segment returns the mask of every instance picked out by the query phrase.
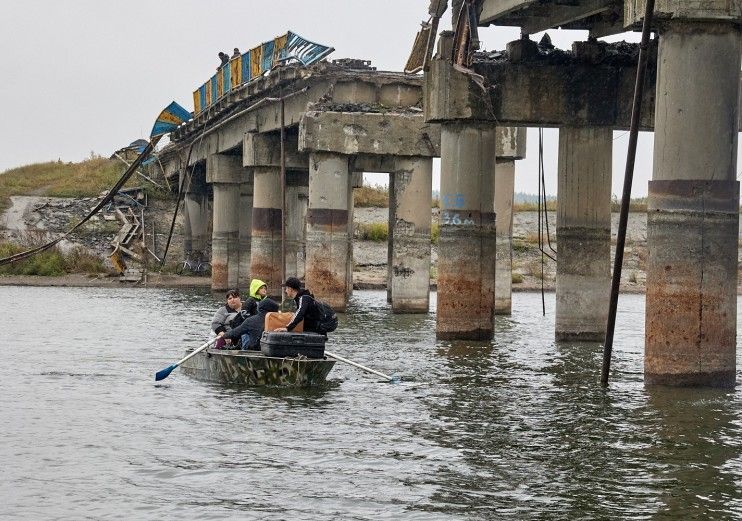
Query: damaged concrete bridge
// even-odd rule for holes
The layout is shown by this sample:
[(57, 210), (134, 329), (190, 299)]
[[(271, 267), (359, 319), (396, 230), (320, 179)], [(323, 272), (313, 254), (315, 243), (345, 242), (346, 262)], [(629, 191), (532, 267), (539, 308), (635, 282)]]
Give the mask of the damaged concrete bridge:
[[(441, 223), (437, 331), (440, 338), (489, 338), (492, 334), (494, 274), (491, 268), (493, 215), (483, 210), (490, 199), (491, 151), (495, 125), (559, 127), (556, 338), (601, 341), (605, 333), (610, 283), (610, 217), (612, 130), (628, 128), (638, 50), (627, 44), (609, 45), (594, 38), (640, 28), (645, 10), (645, 0), (466, 0), (453, 3), (465, 16), (454, 15), (456, 33), (443, 33), (425, 81), (425, 121), (441, 124), (442, 202), (448, 194), (463, 194), (458, 205), (441, 208), (472, 216), (473, 224)], [(739, 186), (737, 179), (742, 2), (722, 0), (657, 0), (655, 10), (655, 38), (644, 95), (643, 130), (654, 130), (654, 172), (649, 184), (647, 297), (646, 304), (645, 381), (652, 384), (734, 386), (736, 373), (737, 273)], [(490, 25), (518, 26), (524, 35), (500, 53), (475, 53), (477, 28)], [(555, 27), (589, 30), (590, 38), (566, 52), (530, 40), (527, 35)], [(431, 1), (431, 14), (441, 16), (445, 2)]]
[[(353, 187), (362, 185), (362, 172), (381, 172), (390, 174), (389, 251), (388, 288), (392, 310), (403, 313), (428, 312), (429, 306), (432, 158), (440, 156), (440, 126), (424, 121), (422, 77), (375, 70), (362, 60), (344, 60), (333, 63), (322, 62), (311, 66), (285, 65), (231, 92), (171, 135), (172, 144), (159, 156), (167, 177), (180, 180), (185, 192), (185, 252), (188, 257), (211, 256), (213, 290), (244, 285), (250, 277), (264, 280), (272, 292), (280, 291), (282, 257), (286, 258), (285, 273), (305, 276), (306, 284), (314, 293), (338, 310), (345, 310), (352, 288), (353, 246)], [(514, 160), (524, 156), (525, 142), (516, 129), (500, 129), (492, 141), (510, 197), (504, 204), (512, 206)], [(283, 121), (286, 201), (285, 236), (282, 242), (281, 130)], [(509, 312), (510, 279), (509, 266), (505, 289), (501, 293)], [(495, 166), (493, 160), (490, 171), (492, 184)], [(488, 191), (494, 202), (494, 185)]]

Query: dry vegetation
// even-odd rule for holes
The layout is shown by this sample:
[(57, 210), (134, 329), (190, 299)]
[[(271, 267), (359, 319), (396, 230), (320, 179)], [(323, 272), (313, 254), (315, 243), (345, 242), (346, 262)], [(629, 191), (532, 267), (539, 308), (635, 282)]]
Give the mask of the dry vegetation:
[(354, 206), (357, 207), (388, 207), (389, 199), (389, 194), (388, 189), (389, 188), (377, 185), (372, 186), (363, 186), (353, 190)]
[[(108, 271), (99, 257), (91, 254), (81, 247), (75, 248), (69, 252), (63, 253), (55, 247), (37, 254), (25, 260), (12, 263), (0, 267), (0, 275), (24, 275), (57, 276), (73, 273), (104, 273)], [(26, 250), (39, 244), (20, 244), (3, 241), (0, 245), (0, 258), (4, 258)]]
[[(119, 161), (102, 158), (93, 158), (77, 163), (49, 162), (30, 165), (7, 170), (0, 175), (0, 210), (6, 209), (10, 205), (9, 197), (16, 195), (32, 195), (56, 197), (93, 197), (111, 188), (122, 175), (126, 167)], [(125, 186), (144, 186), (150, 195), (158, 195), (153, 186), (134, 175)]]

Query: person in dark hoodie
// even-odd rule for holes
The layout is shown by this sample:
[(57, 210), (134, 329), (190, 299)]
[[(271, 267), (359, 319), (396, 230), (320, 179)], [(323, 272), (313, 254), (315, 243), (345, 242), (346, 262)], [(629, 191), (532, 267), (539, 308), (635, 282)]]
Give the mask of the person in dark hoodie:
[(320, 312), (315, 302), (314, 297), (311, 292), (306, 289), (301, 288), (301, 283), (299, 279), (295, 277), (289, 277), (284, 284), (286, 295), (294, 300), (296, 304), (297, 310), (289, 323), (285, 328), (279, 328), (275, 331), (292, 331), (303, 319), (304, 323), (304, 332), (312, 332), (319, 333), (318, 324), (320, 316)]
[(279, 304), (269, 298), (265, 298), (258, 303), (256, 314), (246, 319), (237, 327), (225, 333), (224, 337), (227, 343), (235, 343), (241, 339), (242, 343), (240, 348), (251, 350), (260, 350), (260, 341), (265, 325), (265, 318), (267, 313), (279, 311)]

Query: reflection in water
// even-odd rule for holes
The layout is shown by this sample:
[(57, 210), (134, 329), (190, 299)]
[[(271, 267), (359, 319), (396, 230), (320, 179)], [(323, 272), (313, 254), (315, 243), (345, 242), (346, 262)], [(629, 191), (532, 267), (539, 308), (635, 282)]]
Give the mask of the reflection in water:
[[(558, 519), (647, 518), (659, 519), (728, 518), (740, 515), (740, 489), (734, 475), (740, 472), (739, 401), (737, 394), (706, 390), (644, 389), (641, 372), (640, 332), (626, 331), (620, 335), (622, 348), (616, 351), (618, 369), (608, 391), (597, 385), (602, 359), (601, 345), (588, 343), (557, 343), (553, 341), (553, 321), (548, 313), (546, 319), (533, 314), (521, 325), (512, 318), (497, 317), (497, 338), (489, 345), (438, 342), (437, 349), (446, 368), (441, 387), (445, 392), (424, 398), (435, 421), (412, 432), (455, 450), (461, 456), (458, 464), (440, 468), (430, 483), (439, 487), (422, 509), (433, 512), (450, 512), (462, 517), (486, 519), (502, 517)], [(626, 324), (643, 315), (643, 309), (625, 310), (621, 317)], [(519, 294), (514, 316), (523, 311), (523, 296)]]
[[(538, 294), (515, 294), (513, 317), (497, 317), (495, 340), (484, 343), (435, 341), (435, 315), (393, 315), (382, 292), (357, 292), (327, 348), (385, 373), (403, 376), (403, 383), (387, 384), (338, 362), (324, 387), (307, 389), (229, 387), (189, 379), (178, 371), (155, 386), (153, 373), (180, 358), (185, 347), (201, 345), (220, 297), (201, 290), (133, 290), (0, 287), (1, 301), (11, 303), (0, 316), (4, 362), (0, 367), (3, 385), (0, 499), (9, 518), (127, 518), (394, 519), (726, 519), (741, 518), (742, 406), (738, 392), (643, 387), (643, 296), (622, 296), (611, 385), (606, 391), (598, 385), (602, 351), (598, 344), (554, 343), (553, 294), (543, 318)], [(29, 350), (29, 317), (34, 317), (32, 328), (39, 341)], [(48, 312), (38, 314), (38, 302), (54, 302)]]

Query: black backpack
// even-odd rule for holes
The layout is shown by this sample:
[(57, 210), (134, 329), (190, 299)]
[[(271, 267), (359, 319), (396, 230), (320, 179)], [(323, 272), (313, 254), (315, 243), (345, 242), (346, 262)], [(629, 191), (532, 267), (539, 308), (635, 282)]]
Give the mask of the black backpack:
[(327, 304), (315, 298), (314, 300), (317, 311), (317, 328), (319, 333), (326, 334), (335, 331), (338, 325), (337, 317), (335, 311)]

